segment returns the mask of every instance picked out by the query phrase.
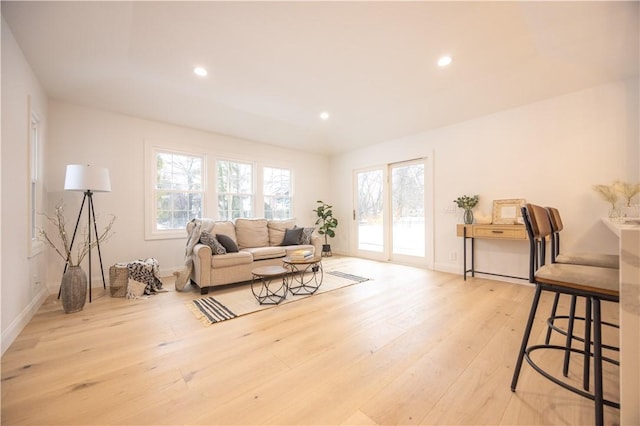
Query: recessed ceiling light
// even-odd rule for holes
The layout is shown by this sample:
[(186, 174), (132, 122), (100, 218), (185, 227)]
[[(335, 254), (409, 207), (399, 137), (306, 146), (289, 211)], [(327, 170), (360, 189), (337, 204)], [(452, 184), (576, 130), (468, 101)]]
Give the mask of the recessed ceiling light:
[(320, 113), (320, 118), (323, 120), (328, 120), (329, 116), (329, 113), (325, 111)]
[(452, 61), (452, 60), (451, 56), (443, 56), (439, 58), (437, 64), (439, 65), (437, 66), (443, 67), (448, 66)]
[(194, 69), (194, 73), (199, 76), (203, 77), (207, 75), (207, 71), (205, 68), (201, 67), (195, 67)]

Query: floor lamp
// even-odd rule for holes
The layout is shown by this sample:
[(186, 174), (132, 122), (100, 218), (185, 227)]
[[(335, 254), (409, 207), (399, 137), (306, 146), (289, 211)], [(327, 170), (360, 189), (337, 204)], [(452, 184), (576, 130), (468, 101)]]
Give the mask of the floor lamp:
[[(103, 286), (106, 290), (106, 286), (98, 236), (93, 199), (93, 192), (111, 192), (111, 186), (108, 168), (89, 166), (91, 165), (67, 165), (66, 172), (64, 189), (68, 191), (83, 191), (84, 195), (71, 241), (69, 250), (72, 251), (80, 220), (86, 203), (87, 206), (88, 243), (91, 248), (91, 241), (92, 229), (96, 239), (96, 244), (98, 251), (102, 276)], [(89, 271), (88, 273), (89, 299), (90, 303), (92, 299), (91, 270), (92, 261), (90, 248), (88, 252)], [(66, 272), (69, 264), (67, 262), (63, 271)], [(60, 299), (60, 290), (58, 296)]]

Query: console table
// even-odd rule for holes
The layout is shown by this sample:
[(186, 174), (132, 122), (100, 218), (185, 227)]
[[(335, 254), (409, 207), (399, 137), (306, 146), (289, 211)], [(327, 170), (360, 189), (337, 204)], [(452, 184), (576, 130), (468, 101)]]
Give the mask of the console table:
[[(529, 278), (512, 276), (480, 271), (475, 270), (475, 257), (474, 253), (475, 249), (474, 239), (481, 239), (504, 240), (521, 240), (528, 241), (527, 233), (524, 225), (519, 224), (509, 225), (477, 224), (458, 224), (456, 229), (458, 237), (463, 237), (463, 251), (464, 279), (466, 282), (467, 273), (471, 273), (472, 278), (476, 273), (519, 279), (529, 280)], [(471, 267), (467, 270), (467, 240), (470, 240)]]

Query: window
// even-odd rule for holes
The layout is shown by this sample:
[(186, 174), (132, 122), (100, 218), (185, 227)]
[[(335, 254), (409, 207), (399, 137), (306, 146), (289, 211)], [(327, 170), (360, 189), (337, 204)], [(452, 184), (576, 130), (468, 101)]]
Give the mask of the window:
[(265, 167), (263, 170), (263, 185), (264, 207), (264, 217), (268, 219), (286, 219), (291, 217), (291, 207), (292, 203), (291, 196), (291, 171), (287, 169)]
[(194, 155), (165, 151), (155, 151), (155, 187), (153, 192), (154, 210), (154, 231), (184, 230), (188, 221), (194, 218), (201, 218), (204, 193), (203, 182), (203, 168), (204, 160), (203, 156)]
[(218, 216), (220, 220), (232, 220), (238, 218), (248, 218), (253, 217), (253, 201), (254, 197), (253, 190), (253, 169), (252, 164), (221, 160), (217, 162), (217, 185), (218, 207)]
[(40, 177), (40, 121), (37, 115), (32, 113), (30, 117), (29, 150), (29, 228), (30, 254), (35, 255), (43, 248), (43, 244), (38, 240), (38, 230), (42, 225), (41, 215), (37, 212), (42, 211), (42, 185)]

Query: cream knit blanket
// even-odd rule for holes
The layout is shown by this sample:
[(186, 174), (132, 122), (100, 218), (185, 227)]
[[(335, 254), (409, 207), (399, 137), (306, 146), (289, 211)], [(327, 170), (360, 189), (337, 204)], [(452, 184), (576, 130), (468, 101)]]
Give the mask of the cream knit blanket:
[(182, 291), (183, 289), (189, 281), (193, 268), (195, 255), (193, 250), (195, 245), (199, 243), (202, 230), (212, 230), (215, 221), (208, 219), (193, 219), (190, 224), (187, 225), (188, 237), (185, 249), (185, 260), (183, 269), (179, 271), (174, 272), (175, 280), (175, 287), (177, 291)]

